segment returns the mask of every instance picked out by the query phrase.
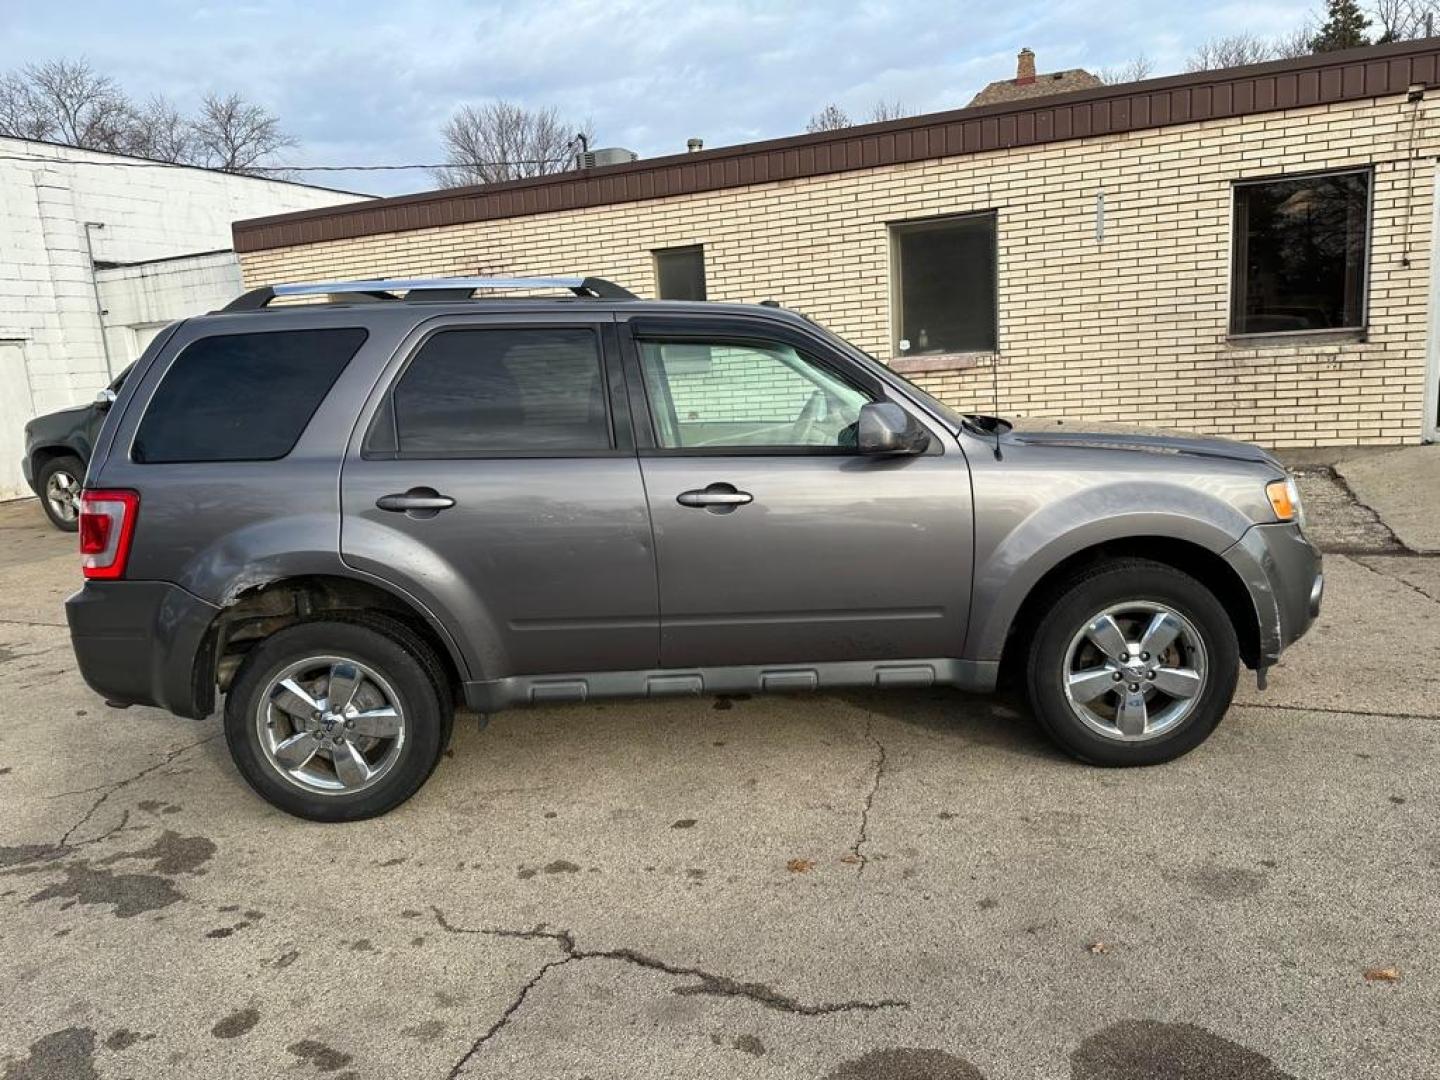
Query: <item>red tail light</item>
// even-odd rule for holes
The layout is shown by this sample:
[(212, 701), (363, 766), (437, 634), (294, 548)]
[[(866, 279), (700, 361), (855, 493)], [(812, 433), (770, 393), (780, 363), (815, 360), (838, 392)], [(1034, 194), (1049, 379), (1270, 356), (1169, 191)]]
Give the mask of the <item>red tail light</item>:
[(115, 579), (123, 577), (138, 514), (139, 495), (134, 491), (85, 489), (80, 497), (79, 534), (83, 574), (86, 579)]

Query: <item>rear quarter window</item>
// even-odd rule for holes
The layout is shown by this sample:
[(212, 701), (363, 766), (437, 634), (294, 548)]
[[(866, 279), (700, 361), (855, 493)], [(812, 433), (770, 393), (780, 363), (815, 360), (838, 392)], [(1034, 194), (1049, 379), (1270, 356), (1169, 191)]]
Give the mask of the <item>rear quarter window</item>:
[(132, 444), (132, 460), (141, 463), (169, 463), (277, 460), (291, 452), (318, 407), (368, 335), (360, 328), (337, 328), (217, 335), (192, 341), (173, 361), (152, 398)]

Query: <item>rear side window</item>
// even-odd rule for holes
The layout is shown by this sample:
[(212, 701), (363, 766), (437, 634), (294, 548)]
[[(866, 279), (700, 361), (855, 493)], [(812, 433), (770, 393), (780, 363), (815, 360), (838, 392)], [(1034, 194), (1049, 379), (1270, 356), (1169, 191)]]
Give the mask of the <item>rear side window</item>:
[(132, 460), (145, 463), (167, 463), (276, 460), (290, 453), (325, 396), (368, 335), (360, 327), (220, 335), (199, 339), (187, 346), (172, 362), (141, 421), (132, 448)]
[(612, 447), (599, 343), (594, 330), (575, 328), (495, 329), (440, 331), (425, 342), (396, 384), (390, 405), (380, 415), (367, 443), (368, 452), (395, 452), (408, 457), (473, 457), (603, 451)]

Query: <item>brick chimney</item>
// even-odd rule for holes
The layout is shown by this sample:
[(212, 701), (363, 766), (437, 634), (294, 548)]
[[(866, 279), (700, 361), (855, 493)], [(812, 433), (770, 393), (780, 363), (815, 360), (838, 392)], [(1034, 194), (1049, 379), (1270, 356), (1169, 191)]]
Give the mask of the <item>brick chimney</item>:
[(1028, 48), (1023, 48), (1018, 55), (1017, 75), (1014, 81), (1016, 85), (1024, 85), (1033, 84), (1036, 80), (1035, 54)]

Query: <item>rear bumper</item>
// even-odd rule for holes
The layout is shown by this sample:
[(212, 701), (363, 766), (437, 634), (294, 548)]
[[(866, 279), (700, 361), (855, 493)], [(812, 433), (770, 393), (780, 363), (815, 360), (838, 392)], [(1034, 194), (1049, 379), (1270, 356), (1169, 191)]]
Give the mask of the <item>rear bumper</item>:
[(201, 719), (213, 709), (212, 663), (197, 663), (203, 651), (214, 648), (207, 631), (220, 609), (169, 583), (140, 581), (91, 581), (66, 601), (66, 612), (77, 662), (87, 684), (110, 703), (156, 705), (183, 717)]
[(27, 452), (20, 462), (22, 475), (28, 487), (38, 495), (33, 467), (33, 463), (31, 455)]
[(1318, 616), (1323, 598), (1324, 584), (1320, 554), (1296, 524), (1254, 525), (1224, 556), (1245, 583), (1255, 607), (1259, 628), (1259, 667), (1275, 664), (1282, 652), (1307, 632)]

